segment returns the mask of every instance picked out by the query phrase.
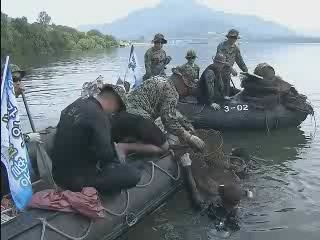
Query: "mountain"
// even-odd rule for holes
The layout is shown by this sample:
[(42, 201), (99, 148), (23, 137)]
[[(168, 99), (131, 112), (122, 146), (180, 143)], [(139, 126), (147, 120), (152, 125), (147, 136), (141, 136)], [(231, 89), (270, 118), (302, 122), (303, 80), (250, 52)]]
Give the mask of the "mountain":
[(78, 27), (83, 31), (87, 31), (91, 29), (96, 29), (106, 34), (111, 34), (120, 39), (136, 39), (145, 36), (149, 39), (157, 32), (161, 32), (167, 37), (171, 38), (180, 37), (208, 37), (208, 32), (224, 33), (231, 28), (235, 28), (239, 30), (242, 36), (248, 39), (260, 39), (283, 38), (292, 36), (296, 36), (296, 33), (285, 27), (276, 23), (264, 20), (258, 17), (254, 16), (234, 14), (228, 14), (220, 11), (216, 11), (195, 2), (195, 0), (162, 0), (160, 4), (154, 8), (143, 9), (132, 12), (125, 17), (108, 24), (86, 25)]

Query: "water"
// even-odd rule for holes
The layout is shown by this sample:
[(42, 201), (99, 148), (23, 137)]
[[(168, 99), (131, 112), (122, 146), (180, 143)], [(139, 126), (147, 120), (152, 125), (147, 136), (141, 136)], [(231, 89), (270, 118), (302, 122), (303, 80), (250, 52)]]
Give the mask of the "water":
[[(320, 239), (320, 157), (320, 134), (314, 135), (316, 130), (313, 122), (308, 118), (299, 129), (288, 129), (273, 131), (268, 135), (265, 131), (253, 132), (247, 131), (227, 132), (223, 133), (226, 153), (230, 151), (231, 147), (238, 146), (247, 148), (252, 154), (266, 160), (260, 162), (260, 168), (245, 181), (245, 185), (253, 189), (255, 196), (253, 200), (244, 200), (241, 204), (240, 215), (242, 219), (241, 230), (230, 235), (222, 236), (215, 232), (211, 222), (204, 216), (199, 215), (191, 210), (185, 192), (180, 192), (155, 213), (147, 217), (139, 224), (125, 237), (131, 240), (143, 239), (225, 239), (285, 239), (297, 240), (304, 239)], [(17, 63), (26, 63), (31, 66), (30, 74), (25, 83), (27, 90), (26, 94), (35, 123), (36, 127), (40, 129), (57, 124), (61, 110), (77, 98), (80, 94), (80, 88), (84, 82), (93, 80), (100, 74), (111, 82), (115, 82), (121, 72), (122, 77), (129, 50), (130, 49), (116, 49), (105, 52), (92, 52), (84, 54), (73, 54), (52, 58), (32, 59), (17, 59)], [(314, 44), (242, 44), (241, 48), (249, 69), (253, 70), (254, 66), (259, 62), (269, 62), (274, 66), (278, 74), (291, 83), (302, 93), (307, 94), (314, 106), (316, 113), (320, 108), (320, 100), (319, 67), (320, 45)], [(197, 61), (202, 70), (210, 62), (216, 48), (217, 42), (209, 45), (193, 45), (167, 46), (166, 51), (174, 58), (167, 71), (173, 66), (184, 62), (184, 54), (188, 48), (195, 48), (199, 56)], [(144, 53), (147, 47), (136, 47), (138, 59), (142, 62)], [(24, 132), (30, 129), (24, 111), (22, 118)], [(239, 85), (239, 80), (234, 78), (235, 85)], [(320, 122), (319, 114), (315, 119)]]

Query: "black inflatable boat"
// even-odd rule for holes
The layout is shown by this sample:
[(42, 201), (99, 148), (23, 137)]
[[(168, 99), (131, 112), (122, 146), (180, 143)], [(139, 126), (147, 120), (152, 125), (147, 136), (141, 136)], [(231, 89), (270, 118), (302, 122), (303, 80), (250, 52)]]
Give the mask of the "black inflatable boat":
[(214, 110), (212, 107), (198, 104), (193, 100), (183, 100), (179, 102), (178, 107), (179, 111), (189, 119), (196, 128), (210, 128), (218, 130), (233, 129), (270, 129), (291, 127), (300, 125), (307, 117), (312, 112), (297, 111), (289, 109), (280, 103), (271, 109), (261, 109), (257, 108), (251, 103), (241, 100), (241, 98), (235, 96), (230, 100), (221, 105), (221, 110)]
[[(28, 240), (59, 240), (76, 239), (80, 240), (84, 239), (89, 240), (110, 240), (118, 237), (128, 230), (145, 215), (155, 210), (161, 203), (165, 201), (181, 186), (179, 166), (173, 160), (170, 154), (157, 159), (146, 159), (146, 164), (142, 178), (139, 186), (119, 194), (106, 196), (101, 196), (103, 206), (109, 210), (105, 219), (99, 220), (92, 222), (88, 219), (77, 214), (33, 209), (29, 209), (25, 212), (21, 213), (15, 218), (1, 225), (1, 239)], [(42, 139), (49, 154), (52, 147), (52, 142), (56, 128), (49, 128), (41, 132)], [(27, 149), (34, 169), (36, 166), (36, 149), (34, 145), (29, 144)], [(33, 184), (34, 192), (48, 188), (40, 179)], [(54, 231), (50, 226), (46, 226), (43, 239), (41, 238), (43, 229), (43, 222), (47, 222), (56, 229)], [(33, 181), (37, 179), (34, 175)]]

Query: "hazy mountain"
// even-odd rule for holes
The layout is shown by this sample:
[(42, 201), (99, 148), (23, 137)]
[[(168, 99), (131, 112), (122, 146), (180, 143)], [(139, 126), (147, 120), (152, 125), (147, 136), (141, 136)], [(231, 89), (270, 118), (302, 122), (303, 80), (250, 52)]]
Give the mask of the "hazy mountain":
[(160, 4), (154, 8), (144, 9), (132, 12), (128, 16), (108, 24), (103, 24), (80, 26), (79, 28), (84, 31), (92, 29), (97, 29), (106, 34), (111, 34), (122, 39), (136, 39), (143, 36), (149, 39), (157, 32), (162, 32), (168, 37), (207, 37), (209, 32), (223, 33), (232, 28), (238, 29), (245, 38), (253, 39), (260, 38), (271, 38), (278, 37), (282, 38), (296, 35), (296, 33), (283, 26), (276, 23), (264, 20), (255, 16), (232, 14), (228, 14), (220, 11), (216, 11), (197, 3), (193, 0), (163, 0)]

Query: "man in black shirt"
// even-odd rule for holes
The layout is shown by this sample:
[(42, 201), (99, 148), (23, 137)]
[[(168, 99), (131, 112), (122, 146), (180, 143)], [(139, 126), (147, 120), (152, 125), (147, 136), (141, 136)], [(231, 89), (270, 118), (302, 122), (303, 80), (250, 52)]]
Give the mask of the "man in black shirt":
[(62, 187), (74, 191), (80, 191), (82, 187), (90, 186), (104, 192), (116, 191), (133, 187), (139, 182), (141, 176), (139, 171), (135, 166), (128, 164), (123, 164), (118, 160), (112, 137), (111, 118), (111, 114), (125, 110), (125, 104), (119, 94), (112, 85), (105, 84), (96, 97), (80, 98), (74, 102), (62, 111), (55, 138), (52, 156), (53, 174), (54, 179), (57, 184)]

